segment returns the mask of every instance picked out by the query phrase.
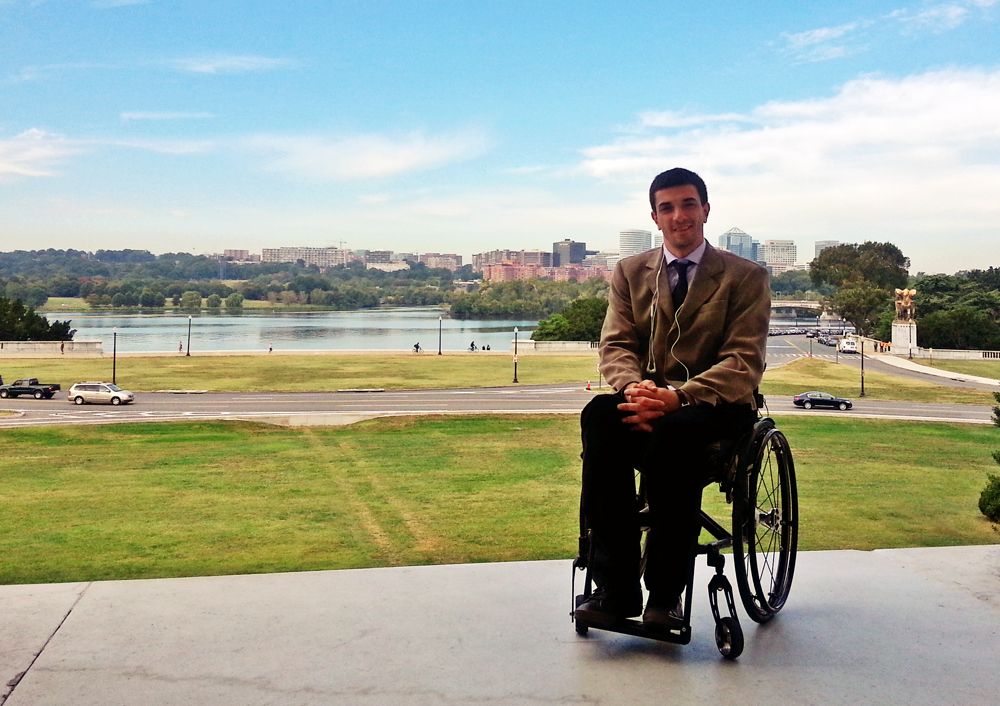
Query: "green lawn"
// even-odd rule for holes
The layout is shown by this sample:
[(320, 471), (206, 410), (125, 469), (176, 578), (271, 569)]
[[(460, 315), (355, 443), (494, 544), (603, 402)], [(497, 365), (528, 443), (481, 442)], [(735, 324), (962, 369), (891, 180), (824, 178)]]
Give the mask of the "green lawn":
[[(379, 388), (402, 389), (507, 386), (512, 384), (513, 364), (509, 355), (453, 353), (447, 355), (375, 352), (368, 354), (345, 353), (201, 356), (168, 355), (151, 357), (118, 357), (116, 377), (118, 384), (134, 391), (150, 391), (168, 389), (192, 389), (216, 391), (317, 391), (350, 388)], [(111, 380), (112, 362), (110, 355), (103, 358), (70, 358), (6, 359), (0, 372), (7, 379), (33, 375), (46, 382), (59, 382), (66, 388), (77, 380)], [(588, 379), (597, 384), (596, 353), (583, 355), (525, 355), (519, 357), (518, 376), (520, 384), (574, 383), (583, 386)]]
[[(506, 355), (451, 353), (446, 355), (378, 352), (370, 354), (343, 353), (203, 356), (168, 355), (118, 358), (116, 376), (120, 385), (136, 392), (175, 389), (222, 391), (306, 391), (366, 388), (409, 389), (512, 386), (512, 360)], [(790, 396), (813, 388), (854, 399), (860, 390), (859, 370), (816, 358), (804, 358), (766, 372), (761, 390), (768, 396)], [(111, 380), (111, 358), (78, 358), (68, 357), (16, 358), (4, 360), (0, 371), (7, 380), (28, 376), (62, 384), (65, 389), (74, 382), (84, 380)], [(993, 399), (989, 392), (957, 388), (885, 374), (866, 372), (866, 397), (875, 399), (992, 404)], [(521, 385), (563, 383), (584, 385), (590, 380), (595, 388), (598, 384), (596, 352), (570, 355), (528, 354), (519, 357), (518, 378)]]
[[(579, 472), (578, 419), (569, 415), (517, 417), (422, 417), (373, 420), (348, 427), (295, 429), (229, 422), (37, 428), (0, 431), (6, 453), (0, 460), (0, 584), (266, 572), (439, 563), (571, 558), (576, 546)], [(780, 418), (796, 455), (801, 503), (801, 549), (959, 545), (997, 542), (998, 536), (976, 507), (1000, 434), (994, 427), (812, 417)], [(708, 490), (706, 503), (719, 505), (718, 493)], [(713, 514), (724, 517), (729, 508), (717, 507)]]
[(1000, 379), (1000, 360), (946, 360), (918, 359), (918, 363), (939, 369), (971, 375), (995, 379)]

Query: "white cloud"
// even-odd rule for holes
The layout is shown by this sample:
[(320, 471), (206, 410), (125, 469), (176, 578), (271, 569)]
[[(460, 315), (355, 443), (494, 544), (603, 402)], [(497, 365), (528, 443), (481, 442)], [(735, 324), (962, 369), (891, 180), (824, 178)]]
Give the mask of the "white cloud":
[(864, 18), (834, 26), (816, 28), (799, 32), (782, 34), (782, 50), (802, 62), (816, 62), (843, 58), (860, 53), (879, 41), (878, 36), (890, 32), (897, 32), (909, 36), (931, 33), (940, 34), (957, 29), (972, 18), (974, 9), (987, 10), (1000, 0), (956, 0), (952, 2), (897, 9), (877, 18)]
[(37, 129), (29, 129), (9, 139), (0, 139), (0, 181), (15, 178), (50, 176), (59, 165), (70, 157), (83, 151), (81, 144), (58, 135)]
[(892, 12), (888, 17), (900, 23), (904, 33), (913, 34), (918, 34), (928, 30), (937, 33), (949, 31), (958, 27), (967, 20), (969, 13), (968, 7), (957, 4), (943, 4), (917, 10), (903, 9)]
[(644, 128), (676, 128), (713, 123), (743, 122), (747, 120), (746, 116), (737, 113), (719, 114), (686, 114), (680, 111), (649, 111), (639, 114), (639, 125)]
[(269, 155), (272, 169), (311, 179), (342, 181), (388, 177), (399, 174), (425, 171), (480, 156), (489, 149), (489, 140), (482, 134), (470, 131), (447, 135), (428, 136), (421, 133), (392, 137), (377, 135), (363, 135), (347, 137), (259, 136), (245, 140), (244, 145), (253, 151)]
[(296, 63), (292, 60), (285, 58), (268, 57), (256, 55), (208, 55), (202, 56), (179, 58), (166, 62), (168, 66), (180, 71), (203, 74), (230, 74), (266, 71), (291, 67)]
[(787, 33), (783, 35), (790, 47), (798, 49), (832, 41), (843, 37), (859, 28), (860, 23), (852, 22), (836, 26), (814, 29), (796, 33)]
[[(690, 166), (705, 176), (711, 191), (726, 194), (713, 205), (713, 220), (724, 229), (738, 224), (757, 238), (830, 238), (845, 241), (901, 238), (904, 252), (916, 261), (923, 255), (926, 267), (956, 253), (967, 256), (966, 248), (995, 235), (1000, 218), (1000, 81), (1000, 71), (949, 70), (896, 79), (867, 77), (846, 83), (834, 96), (814, 100), (765, 103), (748, 113), (742, 122), (705, 120), (702, 124), (659, 130), (653, 129), (585, 150), (580, 168), (587, 174), (610, 182), (646, 184), (654, 173), (675, 165)], [(970, 237), (969, 242), (953, 240), (960, 233)]]
[(206, 112), (164, 111), (127, 111), (120, 114), (120, 118), (123, 122), (146, 121), (168, 121), (215, 118), (214, 114)]

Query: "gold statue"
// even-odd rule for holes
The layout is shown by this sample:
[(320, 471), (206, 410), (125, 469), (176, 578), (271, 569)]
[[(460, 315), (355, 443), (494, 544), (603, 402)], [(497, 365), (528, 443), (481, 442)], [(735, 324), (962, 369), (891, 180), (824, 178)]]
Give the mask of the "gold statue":
[(915, 305), (913, 300), (918, 291), (914, 289), (897, 289), (895, 291), (895, 297), (896, 319), (899, 321), (915, 321)]

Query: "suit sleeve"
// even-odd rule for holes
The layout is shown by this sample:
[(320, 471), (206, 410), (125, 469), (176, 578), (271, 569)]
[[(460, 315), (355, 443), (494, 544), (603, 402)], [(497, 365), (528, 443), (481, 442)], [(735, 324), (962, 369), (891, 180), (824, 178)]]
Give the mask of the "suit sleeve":
[(753, 390), (759, 386), (764, 372), (768, 329), (770, 317), (770, 287), (766, 270), (753, 266), (732, 290), (729, 301), (728, 320), (717, 354), (715, 363), (689, 380), (681, 388), (692, 400), (710, 404), (717, 404), (751, 399)]

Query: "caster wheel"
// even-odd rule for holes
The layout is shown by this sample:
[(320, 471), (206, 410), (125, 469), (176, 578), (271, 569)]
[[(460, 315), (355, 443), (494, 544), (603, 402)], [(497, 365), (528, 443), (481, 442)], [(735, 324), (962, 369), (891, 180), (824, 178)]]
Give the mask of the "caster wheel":
[(587, 635), (589, 630), (588, 626), (579, 622), (575, 622), (575, 629), (577, 634), (583, 636)]
[(719, 650), (723, 657), (727, 659), (735, 659), (742, 653), (744, 645), (744, 640), (742, 630), (737, 620), (732, 617), (723, 617), (717, 623), (715, 632), (716, 642)]

